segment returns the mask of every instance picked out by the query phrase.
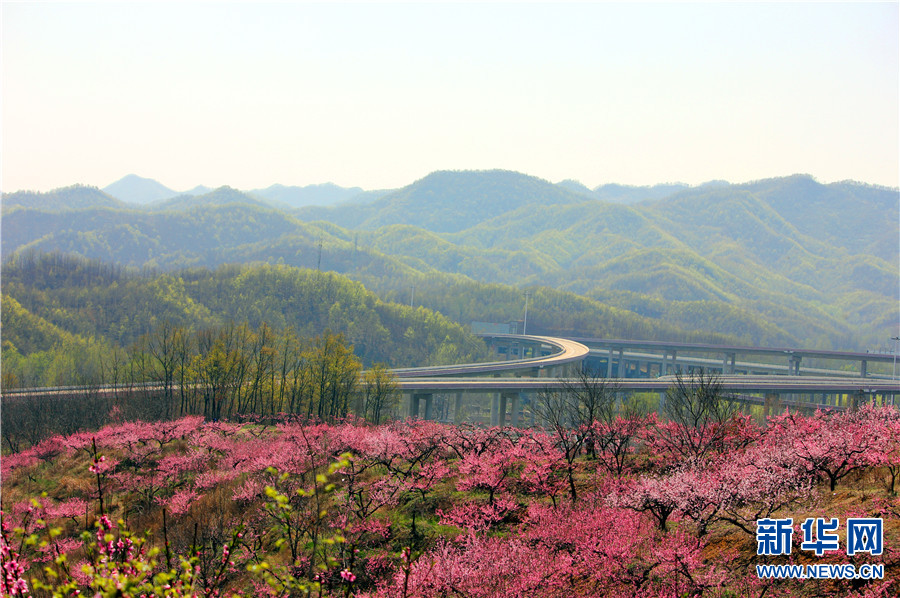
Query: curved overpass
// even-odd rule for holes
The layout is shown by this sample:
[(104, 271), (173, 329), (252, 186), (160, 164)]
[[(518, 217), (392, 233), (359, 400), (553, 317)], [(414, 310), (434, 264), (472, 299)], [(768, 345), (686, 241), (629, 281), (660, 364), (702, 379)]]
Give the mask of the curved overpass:
[[(434, 394), (455, 394), (456, 413), (453, 419), (457, 420), (463, 395), (491, 395), (491, 422), (505, 421), (507, 403), (512, 405), (511, 422), (517, 422), (517, 409), (528, 396), (546, 389), (563, 386), (586, 358), (597, 351), (597, 344), (614, 343), (621, 348), (619, 355), (622, 360), (626, 343), (633, 349), (662, 349), (662, 371), (667, 371), (666, 352), (671, 349), (669, 365), (674, 365), (677, 350), (713, 353), (719, 351), (730, 354), (739, 352), (812, 356), (853, 361), (864, 358), (885, 362), (894, 358), (886, 355), (746, 347), (726, 347), (699, 344), (591, 339), (570, 339), (533, 335), (482, 335), (496, 351), (506, 354), (507, 360), (453, 365), (393, 369), (400, 389), (408, 398), (408, 415), (418, 417), (420, 402), (425, 402), (424, 417), (431, 420)], [(724, 391), (731, 393), (763, 393), (766, 397), (739, 395), (740, 400), (750, 403), (781, 404), (796, 403), (806, 407), (839, 406), (840, 401), (849, 402), (851, 397), (891, 397), (900, 393), (900, 382), (890, 379), (866, 377), (802, 376), (795, 370), (793, 375), (734, 375), (726, 370), (727, 363), (720, 362), (725, 373), (720, 379)], [(609, 383), (620, 391), (662, 393), (675, 382), (673, 377), (665, 375), (653, 378), (629, 378), (608, 376)], [(136, 389), (107, 386), (2, 390), (3, 397), (17, 396), (22, 397), (64, 394), (130, 392)], [(139, 386), (142, 391), (160, 387), (159, 383), (150, 382)], [(798, 395), (815, 398), (801, 402), (796, 399)], [(640, 355), (641, 358), (659, 359), (659, 355)], [(520, 357), (518, 353), (531, 353), (530, 357)], [(609, 354), (611, 364), (614, 350), (610, 347)], [(682, 363), (691, 364), (686, 358)]]
[(490, 362), (392, 369), (392, 373), (401, 379), (420, 377), (469, 376), (523, 375), (530, 373), (534, 376), (551, 376), (568, 372), (574, 366), (581, 363), (588, 355), (590, 351), (588, 347), (574, 340), (553, 337), (526, 335), (482, 335), (483, 338), (507, 340), (536, 349), (534, 357)]
[[(523, 397), (554, 387), (564, 387), (577, 366), (592, 353), (596, 354), (598, 344), (609, 348), (607, 376), (611, 385), (621, 391), (663, 393), (675, 382), (675, 377), (666, 375), (669, 367), (675, 366), (677, 350), (710, 353), (722, 353), (727, 357), (717, 363), (721, 365), (723, 374), (720, 380), (723, 389), (745, 403), (760, 404), (778, 409), (783, 403), (805, 407), (837, 407), (880, 394), (884, 402), (900, 393), (900, 383), (892, 379), (866, 378), (865, 360), (889, 362), (894, 356), (875, 354), (775, 348), (725, 346), (685, 343), (591, 339), (565, 339), (552, 336), (482, 335), (496, 348), (504, 348), (507, 356), (527, 346), (541, 354), (530, 357), (483, 363), (392, 370), (399, 379), (399, 387), (408, 397), (408, 416), (419, 417), (423, 401), (425, 419), (433, 419), (433, 394), (455, 394), (454, 420), (458, 420), (464, 395), (491, 395), (491, 424), (506, 423), (507, 405), (511, 405), (510, 422), (516, 426)], [(632, 349), (662, 350), (660, 376), (652, 378), (612, 377), (613, 347), (617, 347), (621, 366), (626, 346)], [(733, 368), (736, 353), (773, 356), (786, 354), (792, 361), (791, 367), (773, 367), (769, 364), (750, 364), (769, 368), (773, 372), (784, 370), (793, 375), (735, 375)], [(816, 375), (800, 377), (799, 360), (802, 356), (863, 362), (862, 371), (853, 377), (838, 377), (843, 372), (815, 371)], [(660, 361), (660, 355), (641, 355), (642, 359)], [(692, 364), (691, 359), (682, 359), (682, 365)], [(798, 395), (808, 396), (811, 400), (800, 401)], [(765, 396), (753, 396), (741, 393), (761, 393)], [(732, 366), (729, 372), (728, 356)]]

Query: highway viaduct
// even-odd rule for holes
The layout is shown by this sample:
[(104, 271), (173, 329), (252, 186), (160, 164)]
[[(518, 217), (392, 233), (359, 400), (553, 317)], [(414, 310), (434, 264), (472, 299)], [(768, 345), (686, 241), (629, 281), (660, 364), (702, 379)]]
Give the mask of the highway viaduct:
[[(890, 377), (868, 375), (867, 362), (892, 362), (893, 355), (775, 348), (722, 346), (682, 343), (593, 339), (568, 339), (552, 337), (496, 334), (482, 336), (499, 360), (492, 362), (392, 369), (404, 398), (401, 415), (435, 420), (435, 396), (452, 397), (452, 413), (444, 416), (449, 420), (460, 422), (464, 401), (484, 406), (490, 400), (491, 424), (519, 424), (523, 404), (530, 402), (542, 391), (563, 388), (586, 364), (620, 393), (656, 393), (662, 407), (666, 390), (676, 382), (674, 374), (700, 367), (720, 374), (721, 388), (746, 405), (763, 405), (766, 413), (774, 413), (786, 405), (808, 410), (818, 407), (844, 407), (869, 400), (893, 404), (895, 395), (900, 394), (900, 383)], [(123, 390), (113, 387), (61, 388), (2, 390), (3, 397), (83, 393), (104, 394)], [(802, 358), (828, 359), (861, 366), (856, 370), (800, 368)], [(736, 361), (738, 355), (763, 356), (776, 363)], [(152, 389), (155, 383), (146, 383), (141, 389)]]
[[(701, 368), (721, 374), (722, 389), (743, 403), (763, 405), (765, 414), (776, 412), (786, 406), (808, 409), (823, 407), (843, 407), (880, 398), (883, 403), (893, 403), (894, 396), (900, 392), (900, 383), (885, 376), (871, 376), (867, 371), (868, 362), (892, 362), (893, 355), (779, 348), (724, 346), (689, 343), (595, 339), (563, 339), (551, 337), (512, 335), (481, 335), (501, 361), (485, 363), (394, 370), (404, 396), (403, 415), (434, 420), (434, 396), (452, 397), (452, 421), (461, 421), (463, 401), (490, 402), (490, 424), (519, 423), (523, 403), (530, 401), (540, 392), (565, 387), (568, 377), (586, 364), (620, 393), (638, 392), (658, 394), (662, 408), (666, 390), (676, 382), (675, 374)], [(841, 363), (860, 364), (856, 370), (799, 367), (803, 358), (833, 360)], [(776, 363), (737, 361), (737, 355), (760, 356)]]

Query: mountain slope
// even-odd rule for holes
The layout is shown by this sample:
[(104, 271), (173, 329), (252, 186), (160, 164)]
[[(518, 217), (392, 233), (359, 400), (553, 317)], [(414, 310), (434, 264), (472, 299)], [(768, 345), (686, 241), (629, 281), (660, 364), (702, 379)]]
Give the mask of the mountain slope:
[(146, 204), (167, 199), (179, 195), (179, 193), (152, 179), (146, 178), (134, 174), (130, 174), (103, 188), (104, 192), (127, 203), (138, 204)]
[(433, 173), (400, 190), (388, 194), (366, 206), (347, 206), (329, 211), (315, 211), (316, 217), (333, 222), (345, 227), (369, 230), (392, 224), (408, 224), (436, 232), (454, 232), (469, 228), (483, 221), (525, 205), (567, 204), (585, 201), (584, 196), (537, 178), (509, 171), (493, 170), (489, 171), (441, 171)]
[(252, 195), (291, 208), (297, 208), (309, 206), (330, 206), (347, 201), (365, 192), (360, 187), (344, 188), (331, 183), (326, 183), (319, 185), (310, 185), (303, 187), (275, 184), (263, 189), (257, 189), (247, 192)]
[(69, 187), (57, 189), (46, 193), (23, 191), (3, 194), (2, 199), (3, 212), (20, 207), (51, 212), (58, 212), (102, 207), (113, 208), (122, 208), (126, 205), (121, 201), (94, 187), (79, 185), (74, 185)]
[[(736, 185), (719, 183), (683, 189), (660, 200), (625, 204), (590, 199), (576, 182), (554, 185), (533, 177), (504, 171), (480, 172), (437, 172), (371, 203), (288, 212), (271, 207), (246, 194), (226, 187), (200, 197), (181, 196), (155, 206), (152, 210), (88, 209), (59, 213), (50, 209), (4, 208), (3, 256), (30, 250), (69, 252), (135, 266), (176, 267), (255, 261), (286, 264), (346, 273), (385, 293), (410, 293), (410, 288), (432, 277), (441, 289), (458, 281), (551, 287), (601, 299), (624, 309), (632, 304), (687, 327), (757, 339), (776, 338), (787, 345), (811, 340), (821, 346), (859, 348), (897, 334), (900, 259), (898, 191), (852, 183), (821, 184), (803, 175)], [(440, 309), (439, 291), (434, 292), (431, 306)], [(738, 324), (724, 326), (730, 313)]]

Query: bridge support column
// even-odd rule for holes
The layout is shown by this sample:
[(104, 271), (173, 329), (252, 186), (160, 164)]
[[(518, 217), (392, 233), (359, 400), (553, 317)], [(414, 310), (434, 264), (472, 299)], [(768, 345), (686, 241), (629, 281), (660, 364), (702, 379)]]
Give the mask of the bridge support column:
[(735, 353), (726, 353), (723, 358), (723, 374), (730, 375), (735, 374), (735, 364), (736, 358)]
[(490, 426), (498, 426), (499, 397), (499, 393), (491, 393), (491, 405)]
[(418, 417), (419, 409), (419, 396), (415, 393), (409, 393), (408, 416), (413, 419)]
[(673, 349), (672, 351), (671, 360), (671, 366), (673, 373), (677, 373), (678, 371), (677, 360), (676, 362), (677, 356), (677, 351)]
[(791, 354), (789, 361), (789, 375), (800, 376), (800, 368), (801, 356), (797, 355)]
[(667, 363), (668, 351), (663, 349), (662, 359), (660, 369), (660, 376), (665, 376), (667, 373)]
[(613, 366), (613, 349), (609, 347), (608, 356), (607, 370), (606, 377), (608, 378), (612, 378)]
[(624, 355), (624, 348), (620, 348), (618, 353), (617, 376), (619, 378), (625, 378)]
[(851, 410), (855, 410), (866, 403), (869, 398), (861, 390), (848, 395), (848, 406)]
[(430, 393), (423, 395), (425, 402), (425, 407), (424, 420), (433, 420), (433, 395)]
[(764, 411), (764, 417), (767, 418), (773, 415), (778, 415), (780, 412), (780, 396), (776, 393), (770, 393), (765, 396)]
[(513, 427), (518, 427), (520, 418), (521, 406), (521, 400), (520, 395), (521, 394), (517, 393), (511, 396), (511, 406), (510, 425)]
[(499, 400), (499, 406), (497, 426), (506, 427), (507, 403), (507, 393), (500, 393)]
[(454, 424), (460, 424), (461, 422), (462, 407), (463, 397), (463, 393), (456, 393), (454, 403), (454, 416), (453, 418)]
[(658, 406), (658, 414), (660, 418), (665, 418), (666, 410), (666, 392), (664, 391), (659, 393)]
[(861, 364), (860, 369), (862, 379), (863, 378), (867, 377), (867, 361), (865, 360), (861, 360)]

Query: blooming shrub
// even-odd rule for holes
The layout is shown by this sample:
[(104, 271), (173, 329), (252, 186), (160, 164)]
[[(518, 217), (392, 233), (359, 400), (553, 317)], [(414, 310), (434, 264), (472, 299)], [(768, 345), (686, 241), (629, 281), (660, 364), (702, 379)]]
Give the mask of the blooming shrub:
[[(452, 596), (796, 596), (838, 593), (877, 596), (896, 590), (900, 510), (890, 482), (897, 466), (897, 412), (866, 407), (855, 412), (783, 415), (757, 427), (742, 416), (713, 430), (716, 450), (679, 452), (673, 438), (696, 444), (699, 439), (649, 417), (614, 420), (593, 429), (591, 446), (573, 454), (569, 437), (556, 431), (447, 426), (431, 422), (395, 422), (374, 427), (355, 422), (325, 425), (285, 418), (239, 424), (190, 418), (154, 424), (126, 421), (92, 435), (78, 434), (3, 459), (3, 501), (1, 551), (3, 596), (357, 596), (370, 598)], [(765, 580), (756, 577), (755, 521), (761, 517), (883, 517), (885, 552), (869, 561), (887, 565), (885, 581)], [(670, 440), (651, 443), (656, 429)], [(53, 484), (63, 474), (69, 482)]]

